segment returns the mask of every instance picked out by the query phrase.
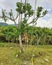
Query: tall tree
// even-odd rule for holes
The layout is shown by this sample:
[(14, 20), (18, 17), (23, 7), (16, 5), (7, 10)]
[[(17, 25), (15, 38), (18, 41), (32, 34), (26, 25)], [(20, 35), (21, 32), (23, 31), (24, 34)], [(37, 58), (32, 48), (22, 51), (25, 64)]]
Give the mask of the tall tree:
[[(2, 9), (2, 16), (0, 16), (0, 18), (1, 18), (6, 22), (8, 19), (14, 22), (17, 29), (18, 27), (19, 31), (19, 40), (21, 51), (23, 51), (22, 42), (22, 37), (21, 39), (22, 32), (25, 32), (22, 30), (26, 30), (25, 29), (29, 24), (34, 23), (39, 19), (37, 18), (40, 18), (46, 15), (47, 14), (47, 10), (44, 10), (44, 12), (42, 7), (38, 7), (36, 13), (36, 18), (34, 18), (30, 23), (26, 22), (28, 21), (30, 17), (34, 15), (34, 12), (31, 5), (29, 4), (31, 3), (25, 3), (27, 4), (23, 3), (22, 3), (22, 0), (21, 1), (21, 2), (18, 2), (16, 4), (16, 9), (17, 15), (15, 17), (11, 8), (10, 12), (5, 12), (7, 11)], [(17, 26), (16, 21), (18, 18), (18, 24)]]

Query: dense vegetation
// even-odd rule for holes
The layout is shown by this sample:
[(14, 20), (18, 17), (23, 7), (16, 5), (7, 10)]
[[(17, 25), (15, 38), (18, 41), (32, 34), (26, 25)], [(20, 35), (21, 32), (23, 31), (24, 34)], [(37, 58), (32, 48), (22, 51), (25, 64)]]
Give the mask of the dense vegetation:
[[(23, 44), (31, 44), (35, 45), (42, 44), (52, 44), (52, 29), (43, 28), (37, 27), (35, 27), (29, 26), (25, 28), (25, 31), (23, 28), (22, 33), (22, 40)], [(19, 32), (20, 34), (19, 30), (20, 29), (18, 29), (14, 26), (9, 26), (11, 25), (7, 26), (0, 26), (0, 42), (12, 42), (19, 43), (19, 37), (18, 39), (19, 36)]]

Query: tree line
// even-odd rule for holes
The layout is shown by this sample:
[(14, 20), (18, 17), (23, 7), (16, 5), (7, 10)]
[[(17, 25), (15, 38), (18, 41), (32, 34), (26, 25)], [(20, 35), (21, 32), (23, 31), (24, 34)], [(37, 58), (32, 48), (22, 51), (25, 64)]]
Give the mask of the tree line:
[[(52, 44), (52, 29), (45, 28), (35, 27), (29, 26), (24, 29), (26, 30), (22, 30), (22, 43), (25, 44), (36, 45), (40, 45), (47, 44), (45, 45), (49, 44)], [(18, 30), (15, 26), (11, 26), (9, 25), (7, 26), (0, 26), (0, 42), (8, 42), (19, 43), (19, 35), (20, 33), (19, 28)]]

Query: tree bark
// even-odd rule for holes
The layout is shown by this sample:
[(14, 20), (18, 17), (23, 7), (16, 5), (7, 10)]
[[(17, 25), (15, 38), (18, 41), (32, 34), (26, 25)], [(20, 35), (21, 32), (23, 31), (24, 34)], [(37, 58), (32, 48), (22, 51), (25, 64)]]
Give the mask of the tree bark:
[(39, 45), (41, 38), (41, 36), (37, 41), (37, 45)]
[(23, 46), (22, 43), (21, 33), (19, 36), (19, 40), (21, 52), (24, 52)]

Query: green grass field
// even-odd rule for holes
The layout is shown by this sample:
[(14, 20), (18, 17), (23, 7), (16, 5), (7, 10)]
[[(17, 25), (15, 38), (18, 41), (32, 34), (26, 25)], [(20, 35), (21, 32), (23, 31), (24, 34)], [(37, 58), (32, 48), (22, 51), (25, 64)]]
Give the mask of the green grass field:
[(34, 46), (30, 46), (32, 45), (27, 46), (25, 45), (23, 46), (25, 51), (23, 52), (25, 53), (21, 53), (20, 50), (19, 45), (11, 43), (6, 43), (8, 44), (4, 43), (0, 43), (0, 65), (32, 65), (32, 56), (35, 56), (33, 57), (34, 61), (34, 65), (52, 65), (52, 46), (50, 45)]

